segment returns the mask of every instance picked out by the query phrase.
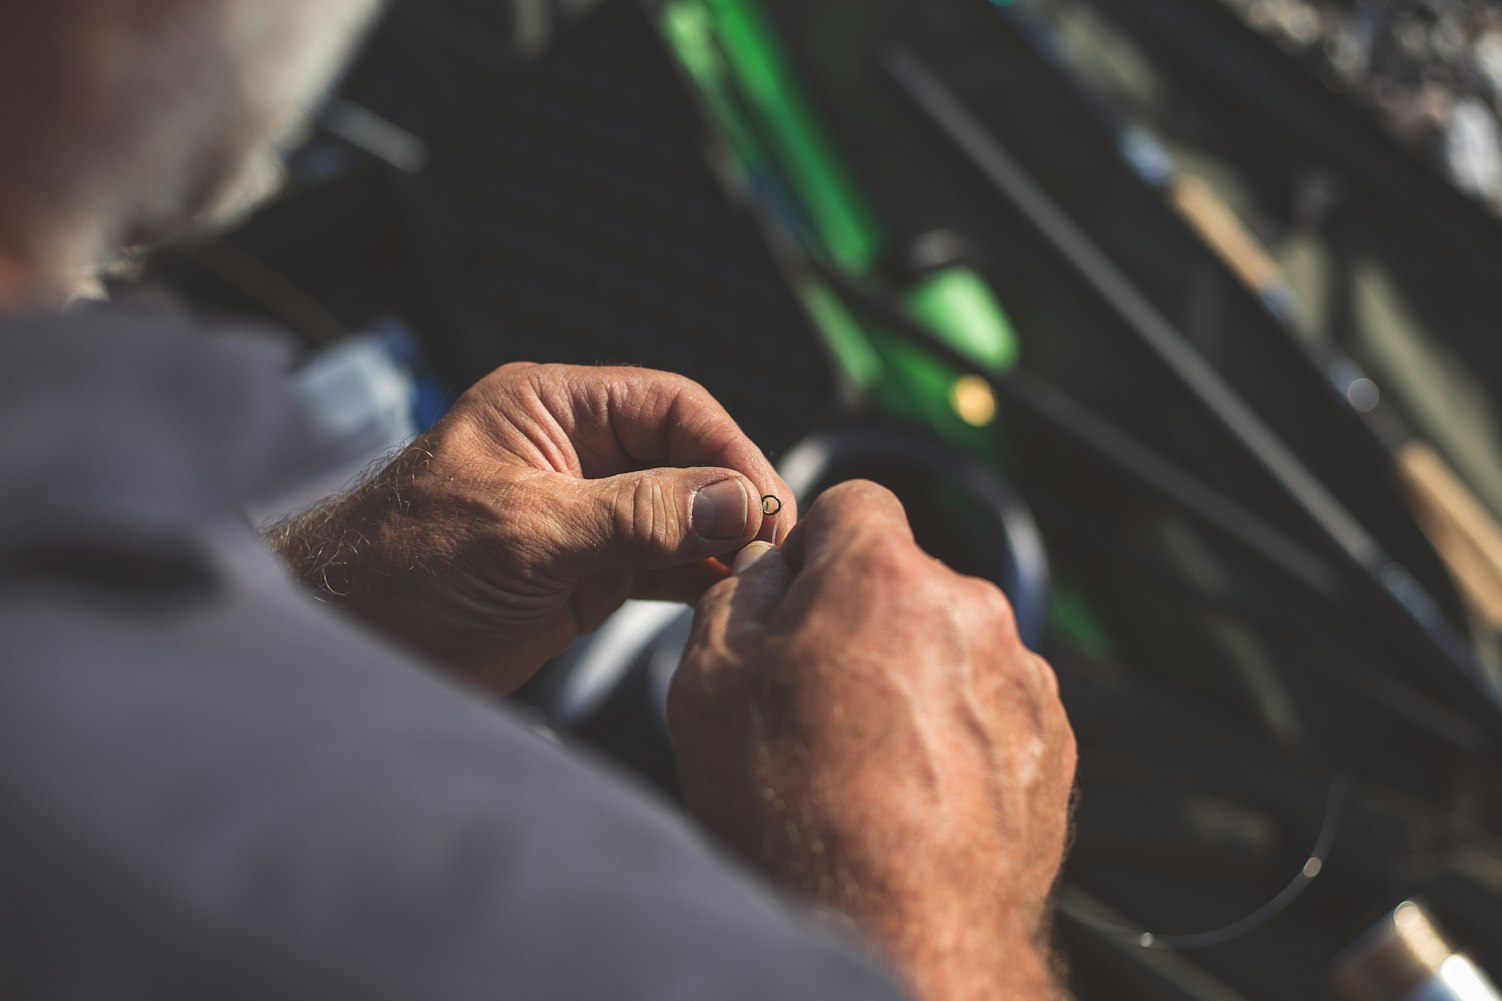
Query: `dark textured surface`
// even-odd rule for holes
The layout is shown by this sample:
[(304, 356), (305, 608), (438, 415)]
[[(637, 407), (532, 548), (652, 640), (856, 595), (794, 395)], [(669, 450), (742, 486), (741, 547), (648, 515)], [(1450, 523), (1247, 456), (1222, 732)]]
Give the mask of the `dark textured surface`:
[(612, 2), (567, 33), (542, 60), (507, 71), (470, 59), (396, 17), (390, 21), (347, 86), (349, 94), (429, 141), (434, 153), (419, 183), (419, 224), (431, 239), (438, 279), (457, 322), (457, 352), (469, 380), (508, 360), (633, 363), (681, 372), (705, 384), (763, 447), (777, 451), (796, 439), (832, 405), (832, 376), (813, 334), (750, 218), (726, 197), (705, 156), (697, 111), (646, 17), (630, 2)]

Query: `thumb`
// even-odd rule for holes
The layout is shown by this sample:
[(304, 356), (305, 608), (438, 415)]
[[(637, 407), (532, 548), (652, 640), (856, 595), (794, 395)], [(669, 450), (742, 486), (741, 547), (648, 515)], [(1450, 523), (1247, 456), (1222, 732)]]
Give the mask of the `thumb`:
[(753, 500), (756, 490), (747, 478), (731, 470), (711, 468), (683, 469), (661, 468), (582, 482), (579, 503), (569, 520), (571, 538), (559, 540), (563, 546), (594, 565), (583, 568), (587, 572), (602, 570), (656, 570), (684, 565), (736, 551), (753, 539), (761, 528), (762, 510)]

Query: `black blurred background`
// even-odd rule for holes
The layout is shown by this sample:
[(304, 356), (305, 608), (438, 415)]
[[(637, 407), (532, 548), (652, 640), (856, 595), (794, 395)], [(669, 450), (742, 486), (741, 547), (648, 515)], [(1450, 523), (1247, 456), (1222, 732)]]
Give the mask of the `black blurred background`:
[[(1418, 441), (1442, 459), (1488, 519), (1502, 509), (1502, 435), (1494, 415), (1502, 386), (1502, 227), (1469, 100), (1491, 117), (1494, 10), (1444, 3), (1313, 5), (1267, 0), (1017, 0), (767, 0), (764, 6), (825, 129), (890, 238), (877, 280), (900, 286), (925, 235), (950, 234), (1005, 307), (1021, 345), (1021, 382), (1000, 390), (998, 483), (1030, 512), (1049, 562), (1045, 652), (1057, 668), (1082, 749), (1078, 834), (1061, 897), (1060, 937), (1080, 998), (1324, 998), (1335, 956), (1404, 899), (1419, 896), (1486, 968), (1502, 972), (1502, 802), (1494, 775), (1500, 721), (1339, 547), (1235, 433), (1207, 415), (1202, 392), (1142, 341), (1108, 293), (905, 100), (888, 69), (898, 54), (926, 68), (1030, 177), (1048, 203), (1092, 244), (1372, 538), (1484, 673), (1495, 663), (1497, 623), (1476, 605), (1414, 498), (1403, 450)], [(713, 125), (656, 27), (654, 4), (399, 0), (325, 111), (316, 138), (293, 159), (288, 194), (228, 237), (166, 251), (151, 263), (146, 285), (196, 311), (250, 313), (294, 332), (311, 361), (374, 330), (412, 383), (412, 429), (431, 421), (466, 385), (508, 360), (629, 363), (682, 372), (707, 386), (775, 460), (819, 431), (900, 424), (848, 384), (799, 293), (800, 262), (756, 200), (727, 178)], [(621, 653), (615, 684), (584, 718), (557, 712), (580, 654), (564, 658), (524, 697), (541, 719), (673, 796), (672, 755), (654, 715), (650, 650)], [(1279, 895), (1324, 834), (1331, 835), (1318, 880), (1271, 919), (1198, 948), (1161, 948), (1177, 936), (1233, 926)], [(1190, 179), (1211, 192), (1258, 248), (1250, 263), (1206, 235), (1204, 218), (1183, 210)], [(978, 529), (940, 504), (919, 531), (954, 561), (979, 550)], [(1410, 129), (1411, 104), (1444, 108)], [(1037, 406), (1039, 387), (1077, 409)]]

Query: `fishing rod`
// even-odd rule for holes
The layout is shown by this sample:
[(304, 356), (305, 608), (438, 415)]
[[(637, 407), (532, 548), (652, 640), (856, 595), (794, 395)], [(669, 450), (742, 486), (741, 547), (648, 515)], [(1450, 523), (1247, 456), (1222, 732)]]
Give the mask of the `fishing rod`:
[[(788, 75), (771, 30), (748, 0), (708, 0), (701, 4), (681, 2), (666, 5), (661, 21), (687, 72), (702, 93), (712, 118), (720, 124), (733, 149), (749, 168), (758, 192), (771, 192), (776, 215), (836, 283), (848, 280), (851, 272), (869, 271), (879, 239), (870, 213), (863, 208)], [(1072, 429), (1074, 439), (1094, 444), (1093, 455), (1104, 467), (1146, 483), (1156, 494), (1191, 512), (1259, 558), (1273, 560), (1287, 576), (1328, 597), (1332, 590), (1328, 569), (1256, 516), (1121, 434), (1119, 429), (1028, 383), (1012, 385), (1013, 398), (1029, 401), (1034, 415), (1045, 415), (1054, 425)], [(1006, 358), (977, 359), (973, 340), (940, 313), (937, 323), (931, 316), (925, 329), (938, 332), (946, 363), (936, 368), (926, 356), (905, 350), (893, 376), (908, 376), (898, 395), (926, 392), (939, 406), (927, 408), (954, 419), (947, 400), (933, 389), (954, 383), (953, 371), (979, 370), (993, 376)], [(861, 389), (881, 391), (880, 377), (870, 374), (881, 362), (860, 357), (860, 341), (873, 335), (850, 323), (817, 287), (792, 276), (833, 353), (849, 372), (866, 373), (857, 379)], [(882, 398), (887, 410), (894, 406), (891, 391)], [(735, 84), (748, 77), (749, 95)], [(924, 378), (911, 377), (921, 361)], [(914, 313), (910, 299), (903, 313)]]
[[(997, 396), (1017, 417), (1041, 426), (1099, 468), (1152, 496), (1252, 561), (1282, 579), (1301, 587), (1333, 609), (1350, 596), (1349, 589), (1331, 566), (1243, 504), (1211, 486), (1081, 402), (1023, 372), (985, 374), (935, 332), (911, 316), (897, 300), (872, 287), (858, 283), (815, 260), (805, 264), (852, 307), (989, 384)], [(1477, 754), (1489, 744), (1489, 731), (1398, 681), (1359, 673), (1354, 663), (1348, 668), (1329, 672), (1375, 705), (1466, 754)], [(1260, 627), (1285, 632), (1290, 624), (1249, 616)], [(1311, 612), (1299, 632), (1317, 635), (1318, 612)], [(1248, 614), (1244, 608), (1209, 603), (1215, 610), (1235, 616)], [(1370, 655), (1385, 654), (1367, 640)]]
[(1252, 510), (1184, 468), (1083, 403), (1044, 382), (1020, 372), (989, 373), (951, 345), (942, 336), (876, 290), (860, 285), (819, 261), (810, 261), (807, 266), (853, 307), (868, 314), (882, 326), (891, 328), (959, 369), (980, 378), (990, 385), (998, 398), (1049, 429), (1100, 466), (1165, 503), (1268, 569), (1331, 603), (1337, 605), (1345, 594), (1339, 574), (1323, 559)]
[[(1041, 427), (1100, 469), (1149, 495), (1283, 581), (1296, 585), (1334, 610), (1349, 596), (1349, 588), (1330, 565), (1246, 506), (1208, 484), (1078, 400), (1022, 372), (983, 374), (932, 330), (910, 316), (898, 302), (875, 289), (858, 284), (818, 262), (806, 264), (852, 307), (987, 383), (1014, 417)], [(1463, 752), (1473, 755), (1488, 746), (1487, 731), (1394, 678), (1358, 673), (1356, 666), (1337, 670), (1322, 658), (1319, 666), (1377, 706)], [(1296, 627), (1246, 613), (1246, 609), (1207, 598), (1185, 585), (1184, 599), (1281, 634), (1290, 630), (1315, 636), (1318, 622), (1333, 630), (1316, 612), (1309, 612), (1307, 622)], [(1386, 653), (1367, 640), (1368, 655), (1381, 656)], [(1328, 646), (1350, 653), (1331, 638)]]
[(1442, 663), (1492, 724), (1502, 723), (1502, 698), (1469, 647), (1446, 622), (1435, 603), (1409, 571), (1389, 557), (1381, 546), (1183, 338), (1168, 320), (1120, 272), (1029, 177), (952, 92), (914, 54), (900, 48), (884, 60), (885, 73), (910, 106), (1048, 244), (1063, 264), (1080, 277), (1122, 324), (1192, 394), (1203, 409), (1301, 510), (1354, 576), (1376, 619), (1417, 661)]
[[(1470, 604), (1493, 629), (1502, 629), (1502, 528), (1436, 448), (1422, 439), (1389, 404), (1384, 404), (1380, 387), (1355, 360), (1334, 348), (1308, 343), (1307, 358), (1329, 375), (1331, 386), (1352, 411), (1360, 416), (1372, 439), (1380, 444), (1407, 496), (1414, 518), (1436, 549)], [(1208, 185), (1181, 182), (1174, 193), (1175, 204), (1185, 217), (1249, 289), (1269, 299), (1279, 296), (1283, 282), (1280, 269), (1233, 212)]]
[(1059, 52), (1042, 38), (1046, 29), (1018, 7), (993, 8), (1034, 57), (1033, 64), (1048, 75), (1086, 111), (1080, 118), (1097, 124), (1103, 140), (1122, 152), (1122, 162), (1148, 186), (1163, 193), (1163, 201), (1242, 287), (1256, 297), (1257, 330), (1276, 339), (1289, 356), (1309, 367), (1348, 416), (1354, 415), (1364, 438), (1393, 472), (1407, 497), (1407, 508), (1471, 605), (1493, 629), (1502, 628), (1502, 527), (1437, 450), (1416, 433), (1384, 398), (1379, 386), (1354, 359), (1329, 344), (1296, 336), (1292, 326), (1292, 295), (1279, 266), (1210, 184), (1179, 169), (1150, 133), (1127, 122), (1123, 111), (1071, 74)]

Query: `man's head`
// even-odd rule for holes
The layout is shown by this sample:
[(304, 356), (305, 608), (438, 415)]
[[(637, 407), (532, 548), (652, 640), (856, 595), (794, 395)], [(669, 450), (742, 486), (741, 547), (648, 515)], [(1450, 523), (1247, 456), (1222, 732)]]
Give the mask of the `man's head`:
[(213, 222), (242, 211), (274, 186), (281, 151), (301, 130), (305, 114), (340, 66), (380, 0), (7, 0), (0, 4), (0, 300), (44, 300), (65, 295), (128, 245), (154, 242), (190, 226)]

